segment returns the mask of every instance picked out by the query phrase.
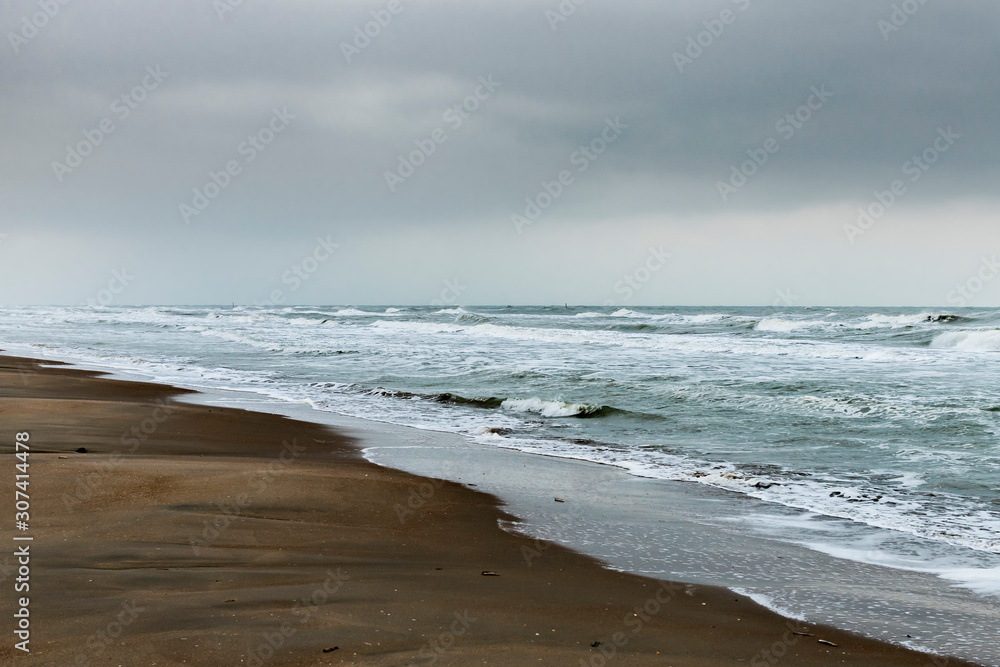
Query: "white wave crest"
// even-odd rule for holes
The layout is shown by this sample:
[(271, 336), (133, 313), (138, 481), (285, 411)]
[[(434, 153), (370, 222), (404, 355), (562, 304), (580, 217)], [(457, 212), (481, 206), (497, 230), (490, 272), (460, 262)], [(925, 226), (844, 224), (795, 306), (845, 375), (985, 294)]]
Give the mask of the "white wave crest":
[(375, 313), (371, 313), (363, 311), (350, 307), (348, 307), (337, 311), (331, 314), (334, 316), (371, 316), (378, 315)]
[(943, 578), (958, 582), (956, 585), (970, 589), (980, 594), (1000, 597), (1000, 567), (990, 569), (972, 568), (965, 568), (946, 570), (940, 574)]
[(551, 401), (534, 397), (527, 399), (505, 399), (500, 408), (516, 412), (525, 412), (536, 413), (546, 417), (568, 417), (595, 412), (594, 405), (570, 403), (559, 401)]
[(732, 353), (758, 356), (791, 355), (813, 359), (855, 359), (859, 357), (867, 359), (885, 361), (895, 360), (915, 353), (907, 350), (860, 346), (847, 346), (783, 340), (779, 339), (743, 340), (729, 336), (712, 336), (661, 334), (652, 335), (587, 329), (566, 330), (500, 325), (489, 323), (474, 324), (456, 323), (444, 323), (380, 320), (371, 324), (375, 328), (416, 335), (443, 333), (479, 338), (504, 340), (515, 342), (528, 341), (570, 345), (604, 345), (635, 349), (646, 349), (667, 354), (689, 352)]
[(654, 319), (666, 319), (670, 318), (679, 319), (679, 322), (691, 324), (706, 324), (721, 321), (731, 317), (727, 315), (719, 313), (708, 313), (710, 314), (692, 315), (677, 316), (671, 314), (654, 317)]
[(1000, 329), (987, 330), (957, 331), (944, 333), (935, 337), (931, 343), (931, 348), (944, 349), (952, 349), (965, 351), (992, 352), (1000, 351)]
[(889, 315), (875, 313), (870, 315), (865, 318), (854, 327), (858, 329), (881, 328), (901, 328), (927, 322), (932, 320), (934, 316), (929, 313)]
[(782, 332), (789, 332), (804, 328), (822, 325), (827, 323), (818, 321), (796, 321), (775, 317), (764, 317), (754, 328), (759, 331)]

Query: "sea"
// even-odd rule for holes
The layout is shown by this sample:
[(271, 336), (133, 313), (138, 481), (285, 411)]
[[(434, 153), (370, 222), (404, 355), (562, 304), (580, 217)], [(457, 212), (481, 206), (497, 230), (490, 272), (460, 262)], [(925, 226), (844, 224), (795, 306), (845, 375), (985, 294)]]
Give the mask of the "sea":
[[(576, 547), (619, 569), (735, 588), (792, 617), (832, 624), (929, 651), (946, 652), (990, 665), (1000, 665), (1000, 309), (924, 308), (523, 307), (513, 306), (103, 307), (0, 307), (0, 347), (9, 352), (60, 360), (243, 400), (292, 409), (311, 418), (374, 423), (423, 445), (365, 449), (369, 458), (383, 464), (468, 481), (474, 469), (482, 487), (502, 497), (521, 521), (507, 527)], [(561, 490), (589, 509), (557, 522), (543, 504), (557, 484), (578, 474), (602, 482)], [(441, 468), (441, 457), (464, 461)]]

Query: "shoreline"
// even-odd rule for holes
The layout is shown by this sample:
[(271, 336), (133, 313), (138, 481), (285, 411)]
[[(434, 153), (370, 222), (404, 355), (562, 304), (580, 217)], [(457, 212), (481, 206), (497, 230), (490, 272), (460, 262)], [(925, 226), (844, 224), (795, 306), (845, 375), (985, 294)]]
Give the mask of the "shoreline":
[[(328, 427), (245, 410), (194, 405), (174, 399), (190, 391), (162, 385), (114, 380), (55, 362), (0, 356), (0, 393), (11, 430), (31, 432), (34, 523), (35, 623), (31, 654), (23, 664), (95, 664), (118, 658), (128, 664), (257, 664), (308, 665), (331, 664), (464, 664), (487, 657), (490, 664), (581, 664), (764, 664), (779, 654), (782, 664), (927, 665), (941, 659), (842, 631), (788, 620), (727, 589), (671, 583), (609, 570), (587, 555), (501, 530), (499, 521), (514, 521), (495, 498), (463, 485), (413, 476), (364, 461), (356, 442)], [(99, 633), (116, 622), (121, 632), (103, 644)], [(0, 647), (0, 658), (21, 660), (10, 645)], [(4, 612), (14, 613), (12, 592), (3, 599)], [(950, 658), (948, 665), (973, 664)]]

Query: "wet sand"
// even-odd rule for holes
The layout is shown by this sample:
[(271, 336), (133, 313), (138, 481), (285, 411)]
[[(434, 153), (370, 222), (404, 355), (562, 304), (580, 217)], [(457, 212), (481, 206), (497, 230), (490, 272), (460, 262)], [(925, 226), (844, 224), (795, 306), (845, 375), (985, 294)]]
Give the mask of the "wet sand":
[[(24, 665), (523, 665), (913, 665), (943, 665), (946, 661), (833, 629), (789, 621), (728, 590), (666, 582), (610, 571), (586, 556), (503, 531), (497, 522), (509, 519), (495, 498), (458, 484), (426, 479), (376, 466), (361, 458), (354, 442), (324, 426), (240, 410), (190, 405), (174, 400), (185, 391), (165, 386), (104, 379), (98, 374), (16, 357), (0, 357), (0, 403), (7, 498), (14, 497), (14, 433), (30, 432), (30, 531), (15, 531), (13, 501), (2, 521), (9, 548), (0, 560), (0, 616), (6, 620), (0, 663)], [(15, 593), (14, 535), (30, 535), (30, 593)], [(30, 655), (14, 648), (17, 597), (30, 596)], [(971, 664), (951, 659), (948, 666)]]

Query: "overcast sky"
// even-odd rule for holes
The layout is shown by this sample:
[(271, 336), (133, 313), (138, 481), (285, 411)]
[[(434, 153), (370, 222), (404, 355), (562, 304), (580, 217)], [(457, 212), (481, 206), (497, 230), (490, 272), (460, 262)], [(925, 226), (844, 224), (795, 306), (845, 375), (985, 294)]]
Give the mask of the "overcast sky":
[[(772, 305), (944, 305), (957, 284), (967, 285), (1000, 247), (1000, 6), (993, 0), (783, 0), (589, 0), (419, 1), (109, 0), (10, 0), (0, 14), (0, 304), (79, 304), (113, 286), (113, 304), (263, 303), (279, 293), (283, 304), (426, 304), (436, 299), (465, 304)], [(968, 305), (1000, 306), (1000, 283), (987, 272)]]

